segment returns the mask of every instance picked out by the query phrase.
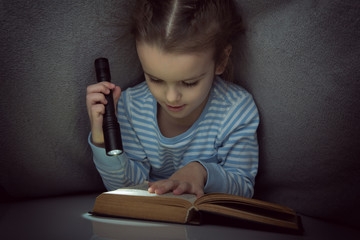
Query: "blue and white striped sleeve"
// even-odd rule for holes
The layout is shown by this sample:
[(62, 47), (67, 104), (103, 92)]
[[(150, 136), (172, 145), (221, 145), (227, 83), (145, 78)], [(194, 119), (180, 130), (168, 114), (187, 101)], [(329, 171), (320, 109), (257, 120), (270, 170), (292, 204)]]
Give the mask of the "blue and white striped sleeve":
[(218, 153), (217, 162), (211, 161), (209, 162), (199, 161), (206, 169), (208, 174), (207, 182), (204, 188), (204, 192), (223, 192), (246, 197), (252, 197), (254, 192), (255, 177), (257, 173), (258, 165), (258, 145), (256, 132), (259, 122), (259, 115), (255, 104), (251, 95), (249, 94), (244, 98), (230, 108), (220, 130), (218, 137)]
[[(102, 148), (97, 147), (91, 143), (91, 136), (88, 141), (91, 147), (93, 154), (93, 159), (96, 167), (102, 178), (104, 184), (107, 190), (114, 190), (120, 188), (141, 183), (149, 178), (150, 165), (139, 143), (136, 135), (131, 126), (129, 118), (129, 113), (125, 104), (124, 106), (124, 100), (123, 96), (127, 94), (124, 92), (118, 102), (118, 120), (120, 125), (122, 140), (127, 144), (123, 144), (124, 150), (123, 154), (111, 157), (106, 155), (105, 150)], [(135, 150), (136, 154), (132, 154)]]

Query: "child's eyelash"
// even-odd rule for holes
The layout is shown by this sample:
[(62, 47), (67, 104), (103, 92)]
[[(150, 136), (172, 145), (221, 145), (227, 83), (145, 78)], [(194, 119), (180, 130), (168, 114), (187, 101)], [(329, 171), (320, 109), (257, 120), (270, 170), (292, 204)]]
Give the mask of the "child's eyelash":
[(187, 87), (192, 87), (197, 85), (198, 83), (198, 81), (194, 81), (196, 82), (186, 83), (188, 82), (182, 82), (183, 85)]
[(156, 84), (162, 83), (162, 80), (155, 79), (151, 78), (149, 78), (150, 81), (154, 83), (158, 83)]
[[(189, 82), (191, 83), (185, 82), (181, 82), (182, 85), (186, 87), (192, 87), (197, 85), (198, 83), (198, 81), (194, 81), (196, 82)], [(163, 81), (158, 79), (156, 79), (149, 77), (149, 80), (154, 83), (156, 84), (160, 84), (164, 82)]]

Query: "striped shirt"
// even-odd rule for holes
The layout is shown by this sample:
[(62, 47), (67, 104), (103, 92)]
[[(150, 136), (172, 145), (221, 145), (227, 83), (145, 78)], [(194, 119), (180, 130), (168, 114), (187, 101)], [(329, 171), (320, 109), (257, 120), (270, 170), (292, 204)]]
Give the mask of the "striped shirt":
[(106, 156), (104, 149), (94, 146), (89, 139), (95, 164), (103, 180), (105, 186), (109, 190), (140, 183), (146, 180), (153, 181), (169, 178), (173, 173), (192, 161), (197, 161), (203, 165), (207, 171), (207, 181), (203, 192), (223, 192), (248, 197), (252, 197), (254, 190), (255, 178), (258, 166), (258, 147), (256, 131), (259, 123), (258, 111), (251, 95), (241, 87), (216, 78), (212, 87), (208, 101), (200, 116), (190, 129), (176, 137), (170, 138), (162, 136), (157, 123), (157, 103), (148, 88), (145, 81), (132, 88), (129, 88), (123, 92), (119, 100), (117, 109), (124, 149), (124, 153), (119, 156), (113, 157)]

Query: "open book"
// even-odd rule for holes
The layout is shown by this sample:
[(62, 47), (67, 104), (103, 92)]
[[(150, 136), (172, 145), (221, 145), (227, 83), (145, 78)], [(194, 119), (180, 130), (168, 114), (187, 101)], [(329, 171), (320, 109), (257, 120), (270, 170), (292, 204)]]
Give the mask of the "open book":
[(146, 182), (142, 184), (135, 186), (102, 193), (96, 199), (93, 209), (91, 213), (95, 215), (100, 215), (141, 219), (181, 223), (186, 223), (197, 224), (201, 223), (203, 213), (221, 217), (228, 217), (234, 220), (239, 220), (248, 222), (252, 222), (289, 230), (300, 231), (300, 225), (299, 218), (295, 212), (291, 209), (280, 205), (253, 199), (222, 193), (213, 193), (207, 194), (197, 199), (195, 195), (188, 194), (180, 195), (174, 195), (171, 193), (160, 195), (153, 194), (148, 192), (148, 185)]

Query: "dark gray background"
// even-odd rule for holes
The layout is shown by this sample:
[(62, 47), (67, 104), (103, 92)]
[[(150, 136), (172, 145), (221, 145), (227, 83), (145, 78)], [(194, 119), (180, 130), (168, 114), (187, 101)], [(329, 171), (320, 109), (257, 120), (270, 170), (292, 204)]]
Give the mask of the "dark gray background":
[[(244, 17), (247, 32), (234, 47), (234, 62), (237, 80), (253, 94), (261, 114), (261, 123), (259, 131), (260, 163), (254, 197), (290, 206), (302, 214), (358, 226), (360, 192), (358, 185), (360, 181), (360, 110), (360, 69), (360, 2), (356, 0), (333, 0), (261, 1), (239, 0), (239, 9)], [(0, 5), (1, 28), (0, 33), (0, 90), (1, 94), (0, 115), (0, 189), (1, 199), (51, 196), (104, 190), (101, 180), (92, 162), (92, 156), (87, 141), (90, 128), (85, 103), (86, 87), (95, 82), (93, 63), (95, 58), (103, 56), (109, 58), (114, 82), (124, 88), (134, 84), (142, 73), (135, 51), (133, 40), (127, 33), (126, 21), (132, 1), (102, 1), (98, 0), (82, 1), (29, 1), (21, 0), (9, 1), (1, 0)]]

